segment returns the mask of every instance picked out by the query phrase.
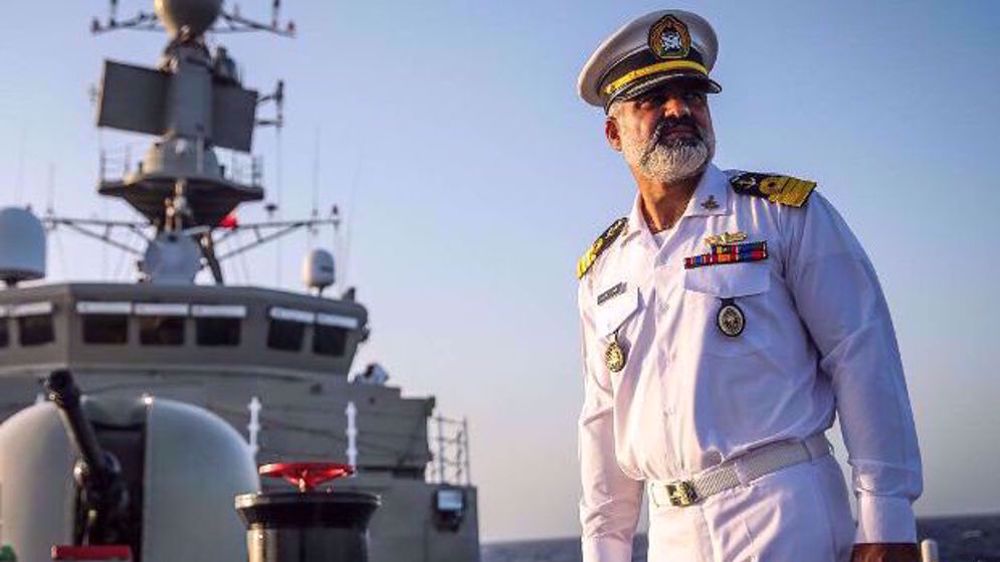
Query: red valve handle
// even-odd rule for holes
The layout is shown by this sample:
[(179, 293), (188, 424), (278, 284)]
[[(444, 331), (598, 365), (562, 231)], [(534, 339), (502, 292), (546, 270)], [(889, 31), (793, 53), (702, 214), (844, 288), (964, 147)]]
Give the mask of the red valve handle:
[(355, 469), (349, 465), (337, 463), (323, 462), (289, 462), (268, 464), (259, 467), (259, 474), (263, 476), (281, 478), (298, 487), (300, 492), (309, 492), (316, 486), (326, 481), (354, 474)]

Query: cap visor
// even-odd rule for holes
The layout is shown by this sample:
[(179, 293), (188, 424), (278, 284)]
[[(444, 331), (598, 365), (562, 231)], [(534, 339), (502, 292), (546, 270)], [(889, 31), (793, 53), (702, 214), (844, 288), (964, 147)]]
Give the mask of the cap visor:
[(704, 75), (691, 73), (672, 73), (654, 76), (637, 84), (631, 86), (609, 99), (606, 105), (606, 109), (616, 100), (631, 100), (655, 89), (669, 85), (682, 85), (694, 90), (709, 94), (716, 94), (722, 91), (721, 85)]

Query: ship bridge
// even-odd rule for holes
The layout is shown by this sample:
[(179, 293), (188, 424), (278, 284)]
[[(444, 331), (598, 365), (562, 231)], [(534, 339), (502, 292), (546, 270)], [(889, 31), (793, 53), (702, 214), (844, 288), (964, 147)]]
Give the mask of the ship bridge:
[(254, 287), (91, 283), (69, 283), (17, 288), (0, 292), (0, 376), (11, 370), (21, 373), (35, 365), (43, 373), (59, 365), (79, 370), (126, 371), (179, 371), (315, 379), (346, 378), (358, 345), (367, 338), (367, 311), (359, 303)]
[(368, 472), (422, 481), (429, 459), (426, 419), (433, 414), (435, 400), (430, 397), (402, 397), (400, 388), (347, 377), (358, 346), (368, 337), (367, 310), (350, 299), (334, 299), (255, 287), (95, 283), (67, 283), (15, 287), (0, 291), (0, 397), (0, 416), (5, 417), (30, 404), (41, 387), (35, 384), (53, 370), (67, 368), (78, 374), (84, 390), (92, 395), (134, 397), (141, 394), (180, 400), (212, 410), (249, 438), (261, 463), (290, 457), (302, 460), (342, 459), (346, 447), (345, 416), (349, 403), (354, 404), (359, 428), (359, 467)]

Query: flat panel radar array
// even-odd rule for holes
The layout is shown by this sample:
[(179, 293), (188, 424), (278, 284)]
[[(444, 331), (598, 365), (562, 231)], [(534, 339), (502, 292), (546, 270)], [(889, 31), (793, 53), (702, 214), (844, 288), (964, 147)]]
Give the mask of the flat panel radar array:
[[(111, 0), (111, 12), (105, 24), (95, 19), (91, 26), (94, 34), (125, 28), (167, 32), (169, 39), (156, 68), (105, 60), (98, 107), (98, 127), (156, 136), (138, 163), (108, 161), (102, 153), (99, 194), (123, 199), (140, 213), (157, 232), (146, 238), (148, 246), (138, 267), (143, 281), (170, 284), (192, 284), (198, 272), (206, 266), (217, 284), (223, 284), (222, 258), (215, 254), (216, 239), (227, 239), (227, 232), (246, 227), (235, 223), (234, 210), (243, 203), (264, 200), (262, 163), (258, 157), (241, 160), (252, 151), (254, 130), (260, 126), (283, 126), (283, 83), (279, 80), (273, 92), (264, 94), (242, 86), (239, 67), (221, 44), (210, 49), (204, 35), (217, 32), (264, 31), (285, 36), (294, 35), (294, 25), (278, 26), (280, 0), (273, 1), (270, 23), (260, 23), (241, 16), (236, 6), (227, 12), (221, 0), (154, 0), (154, 13), (142, 12), (129, 20), (116, 18), (117, 0)], [(253, 226), (258, 242), (285, 234), (286, 230), (336, 223), (315, 217), (309, 220), (283, 224), (260, 223)], [(273, 104), (276, 112), (261, 119), (257, 111), (266, 104)], [(217, 149), (231, 150), (224, 160), (215, 153)], [(259, 234), (262, 229), (279, 232), (273, 236)]]

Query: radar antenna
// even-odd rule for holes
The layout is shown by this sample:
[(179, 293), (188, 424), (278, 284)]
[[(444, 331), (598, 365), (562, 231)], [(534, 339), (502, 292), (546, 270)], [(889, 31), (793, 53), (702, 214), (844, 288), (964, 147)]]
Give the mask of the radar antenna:
[(269, 102), (273, 102), (275, 107), (275, 118), (256, 119), (255, 126), (273, 126), (277, 129), (283, 128), (284, 80), (278, 80), (274, 92), (263, 96), (259, 97), (256, 104), (259, 106)]
[[(242, 223), (228, 217), (219, 228), (211, 229), (204, 225), (168, 231), (176, 237), (194, 239), (201, 248), (203, 260), (197, 270), (208, 268), (217, 282), (221, 282), (222, 275), (221, 264), (227, 260), (304, 228), (311, 232), (321, 227), (332, 227), (336, 233), (342, 220), (337, 206), (332, 206), (328, 217), (320, 217), (315, 210), (309, 219), (280, 221), (276, 220)], [(125, 231), (133, 233), (148, 244), (156, 244), (157, 236), (155, 232), (149, 232), (155, 226), (147, 222), (137, 221), (122, 221), (65, 217), (60, 217), (49, 211), (41, 220), (45, 228), (51, 232), (62, 226), (82, 235), (99, 241), (126, 253), (141, 258), (148, 252), (119, 241), (111, 234), (115, 231)], [(248, 242), (232, 240), (234, 236), (243, 232), (251, 232), (254, 238)], [(237, 245), (217, 255), (216, 248), (221, 243), (237, 241)]]
[(295, 23), (290, 20), (282, 21), (280, 16), (281, 0), (272, 0), (271, 17), (269, 24), (242, 16), (238, 3), (228, 12), (222, 7), (222, 0), (154, 0), (154, 12), (139, 11), (132, 17), (122, 20), (118, 20), (118, 0), (109, 0), (109, 10), (107, 18), (103, 22), (95, 16), (91, 23), (91, 33), (97, 34), (126, 29), (144, 31), (166, 31), (174, 36), (199, 36), (206, 32), (217, 33), (234, 33), (263, 31), (286, 37), (294, 37), (296, 29)]
[(93, 18), (91, 24), (91, 32), (94, 34), (99, 34), (120, 29), (131, 29), (147, 31), (157, 31), (162, 29), (157, 26), (157, 18), (155, 14), (141, 11), (131, 18), (121, 21), (117, 19), (118, 0), (109, 0), (109, 14), (105, 22), (101, 22), (97, 17)]
[(281, 36), (294, 37), (296, 30), (294, 22), (290, 20), (282, 24), (280, 20), (280, 10), (281, 4), (280, 0), (273, 0), (271, 19), (269, 24), (260, 23), (243, 17), (240, 13), (239, 6), (234, 4), (234, 9), (230, 12), (220, 11), (220, 17), (227, 27), (219, 27), (212, 30), (217, 33), (228, 33), (252, 31), (267, 31)]
[[(341, 220), (335, 206), (325, 218), (314, 212), (310, 219), (285, 221), (273, 216), (274, 205), (266, 205), (271, 221), (241, 224), (234, 212), (240, 204), (264, 200), (260, 159), (251, 155), (252, 133), (256, 127), (272, 126), (279, 135), (284, 123), (285, 82), (278, 80), (272, 92), (262, 94), (243, 85), (238, 66), (221, 44), (210, 50), (205, 34), (247, 31), (264, 31), (283, 36), (294, 36), (295, 23), (281, 21), (281, 0), (271, 0), (270, 23), (243, 17), (237, 4), (227, 11), (222, 0), (153, 0), (153, 13), (141, 11), (125, 21), (118, 18), (118, 0), (109, 0), (109, 12), (105, 23), (95, 19), (91, 27), (95, 34), (121, 29), (162, 30), (170, 38), (156, 69), (106, 61), (101, 87), (97, 89), (98, 127), (157, 136), (137, 166), (132, 166), (128, 152), (123, 166), (108, 161), (102, 151), (98, 193), (126, 200), (147, 222), (85, 220), (47, 215), (43, 223), (50, 229), (66, 227), (140, 257), (138, 264), (145, 282), (191, 284), (200, 270), (208, 269), (217, 284), (223, 284), (222, 262), (296, 230), (332, 226), (336, 233)], [(113, 239), (112, 232), (123, 230), (138, 234), (147, 248), (143, 251)], [(229, 150), (230, 164), (224, 164), (215, 149)], [(273, 112), (261, 117), (257, 114), (263, 104), (273, 104)], [(238, 152), (249, 156), (249, 174), (244, 164), (237, 160)], [(238, 234), (248, 231), (254, 235), (250, 243), (243, 243)], [(278, 188), (280, 201), (280, 151)]]

